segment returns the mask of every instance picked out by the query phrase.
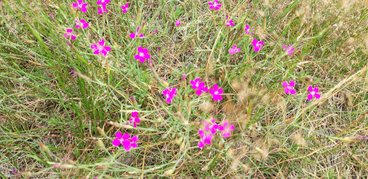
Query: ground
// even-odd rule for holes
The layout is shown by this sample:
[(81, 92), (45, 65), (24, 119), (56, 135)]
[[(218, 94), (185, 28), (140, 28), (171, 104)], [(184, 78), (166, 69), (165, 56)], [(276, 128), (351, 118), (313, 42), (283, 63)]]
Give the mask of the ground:
[[(119, 8), (127, 2), (114, 0), (107, 5), (108, 13), (98, 15), (96, 0), (88, 0), (88, 11), (84, 13), (72, 7), (72, 0), (37, 0), (33, 1), (13, 0), (0, 0), (0, 176), (14, 178), (124, 178), (149, 177), (210, 178), (214, 177), (239, 178), (368, 178), (368, 0), (218, 0), (222, 5), (220, 10), (211, 10), (206, 1), (200, 0), (131, 0), (126, 14)], [(199, 131), (202, 122), (213, 118), (218, 122), (227, 121), (236, 127), (229, 138), (223, 138), (217, 133), (211, 144), (198, 149)], [(208, 92), (197, 97), (189, 82), (199, 76), (209, 87), (217, 83), (224, 91), (223, 100), (214, 102)], [(139, 136), (138, 147), (129, 151), (111, 145), (117, 131)], [(90, 45), (103, 38), (112, 49), (106, 57), (93, 54)], [(138, 45), (150, 50), (151, 60), (141, 63), (134, 59)], [(177, 89), (177, 94), (171, 104), (167, 104), (161, 92), (168, 87)], [(281, 82), (295, 80), (297, 95), (286, 95)], [(309, 85), (318, 86), (321, 97), (310, 101), (306, 100)], [(136, 129), (128, 123), (132, 111), (138, 111), (142, 120)], [(74, 29), (77, 18), (85, 18), (91, 25), (86, 29)], [(258, 53), (252, 47), (253, 38), (264, 41), (265, 45)], [(74, 42), (63, 37), (67, 28), (72, 28), (77, 37)], [(139, 27), (145, 37), (132, 39), (128, 35)], [(283, 44), (295, 46), (295, 52), (291, 55), (285, 54)], [(228, 51), (235, 43), (242, 50), (231, 56)], [(234, 19), (235, 27), (229, 27), (225, 25), (226, 17)], [(252, 33), (246, 34), (244, 30), (246, 24), (250, 25)], [(176, 20), (181, 20), (181, 26), (175, 26)]]

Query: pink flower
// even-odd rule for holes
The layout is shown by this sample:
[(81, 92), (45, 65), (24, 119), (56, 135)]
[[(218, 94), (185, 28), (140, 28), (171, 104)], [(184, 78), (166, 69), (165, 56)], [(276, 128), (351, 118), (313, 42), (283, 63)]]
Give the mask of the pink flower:
[(108, 12), (107, 8), (107, 4), (111, 3), (110, 2), (110, 0), (97, 0), (96, 4), (99, 5), (98, 10), (98, 14), (103, 14)]
[(296, 94), (296, 90), (294, 89), (295, 85), (295, 82), (292, 80), (289, 82), (286, 81), (282, 82), (282, 85), (284, 88), (285, 93), (288, 94), (294, 95)]
[(309, 86), (308, 89), (309, 95), (308, 93), (307, 100), (310, 101), (314, 98), (319, 99), (321, 95), (318, 93), (319, 91), (318, 87)]
[(217, 131), (221, 132), (223, 138), (227, 138), (231, 136), (231, 132), (235, 129), (234, 125), (229, 124), (229, 122), (227, 121), (223, 121), (220, 125), (215, 122), (215, 119), (211, 119), (210, 121), (203, 121), (203, 128), (198, 131), (199, 137), (200, 135), (200, 141), (198, 142), (198, 146), (201, 150), (202, 149), (207, 145), (211, 145), (213, 137), (216, 135)]
[(87, 9), (88, 3), (83, 1), (84, 0), (77, 0), (77, 1), (72, 3), (72, 6), (73, 8), (81, 10), (83, 13), (87, 12)]
[[(249, 35), (250, 33), (251, 35), (250, 29), (251, 31), (250, 25), (246, 24), (244, 29), (245, 33)], [(252, 29), (253, 31), (253, 28)]]
[(201, 129), (198, 131), (199, 137), (200, 135), (200, 140), (198, 144), (198, 146), (201, 150), (202, 149), (206, 146), (204, 145), (211, 145), (212, 141), (213, 138), (217, 131), (219, 126), (215, 121), (215, 119), (211, 119), (210, 121), (203, 121), (203, 129)]
[(112, 142), (112, 144), (116, 147), (120, 147), (118, 146), (122, 145), (126, 151), (130, 151), (132, 147), (133, 148), (137, 148), (138, 147), (137, 143), (139, 139), (138, 140), (138, 136), (132, 136), (128, 133), (124, 133), (123, 135), (120, 131), (118, 131), (115, 138)]
[(173, 99), (176, 95), (177, 93), (177, 89), (175, 88), (166, 88), (166, 89), (162, 91), (162, 93), (164, 96), (166, 100), (166, 103), (171, 104), (171, 103)]
[(133, 39), (139, 36), (139, 38), (144, 38), (144, 34), (139, 34), (140, 27), (139, 25), (136, 29), (136, 32), (133, 32), (129, 35), (131, 39)]
[(97, 0), (96, 4), (101, 5), (106, 5), (110, 3), (110, 0)]
[(292, 56), (294, 52), (295, 48), (291, 45), (287, 46), (288, 45), (283, 45), (282, 47), (286, 53), (290, 56)]
[(212, 141), (214, 135), (210, 133), (206, 132), (203, 130), (199, 130), (198, 133), (200, 137), (200, 141), (198, 142), (198, 146), (201, 150), (202, 149), (206, 146), (204, 145), (211, 145)]
[(215, 84), (211, 87), (210, 92), (211, 96), (212, 94), (212, 99), (215, 101), (220, 101), (224, 98), (222, 96), (223, 92), (223, 89), (221, 88), (219, 88), (218, 84)]
[(214, 133), (215, 135), (217, 131), (220, 126), (216, 123), (215, 119), (211, 119), (208, 123), (208, 121), (205, 121), (203, 122), (204, 130), (209, 132), (214, 135)]
[(199, 77), (198, 77), (196, 78), (195, 79), (190, 81), (191, 85), (194, 90), (196, 90), (196, 95), (199, 96), (204, 92), (208, 92), (208, 88), (206, 87), (204, 81), (203, 83)]
[(228, 52), (232, 55), (233, 55), (240, 52), (240, 48), (238, 48), (236, 44), (234, 45), (230, 48)]
[(223, 138), (227, 138), (231, 136), (231, 132), (235, 129), (234, 125), (229, 124), (228, 121), (223, 121), (221, 125), (219, 125), (218, 129), (221, 133)]
[(176, 20), (175, 25), (177, 27), (181, 25), (181, 21), (180, 20)]
[(103, 39), (102, 39), (97, 43), (95, 43), (91, 45), (91, 49), (92, 49), (95, 55), (103, 54), (101, 55), (106, 56), (109, 52), (111, 49), (111, 47), (110, 46), (106, 46), (105, 44), (105, 40)]
[(150, 55), (148, 50), (147, 49), (140, 46), (139, 46), (137, 50), (138, 50), (138, 54), (137, 54), (133, 57), (140, 62), (143, 63), (144, 63), (146, 59), (150, 59)]
[(144, 38), (144, 34), (139, 34), (138, 36), (138, 33), (135, 33), (133, 32), (129, 35), (131, 39), (133, 39), (137, 37), (142, 38)]
[(73, 29), (71, 28), (67, 28), (66, 30), (66, 34), (65, 32), (64, 35), (65, 38), (73, 40), (73, 41), (76, 40), (76, 35), (72, 33), (73, 31)]
[(108, 12), (107, 8), (105, 4), (104, 4), (98, 7), (98, 14), (100, 14), (100, 15)]
[(218, 0), (212, 0), (214, 1), (209, 1), (208, 3), (210, 10), (220, 10), (220, 9), (222, 5), (222, 4), (219, 3)]
[(89, 23), (85, 20), (83, 19), (79, 19), (81, 20), (75, 20), (76, 24), (75, 28), (80, 29), (78, 28), (82, 28), (85, 29), (89, 27)]
[(233, 20), (231, 19), (227, 19), (225, 25), (229, 27), (231, 27), (235, 26), (235, 24)]
[(156, 29), (152, 31), (152, 34), (157, 34), (158, 33), (158, 29)]
[(186, 74), (182, 74), (181, 80), (184, 80), (182, 81), (186, 80), (187, 76)]
[(260, 40), (258, 42), (258, 40), (254, 38), (252, 42), (253, 47), (255, 52), (259, 52), (263, 47), (264, 46), (264, 42)]
[(136, 128), (137, 124), (141, 123), (140, 122), (139, 113), (137, 111), (133, 111), (131, 114), (131, 118), (129, 120), (130, 123), (133, 124), (134, 128)]
[(124, 4), (126, 5), (121, 6), (122, 11), (125, 15), (126, 14), (129, 8), (129, 3)]

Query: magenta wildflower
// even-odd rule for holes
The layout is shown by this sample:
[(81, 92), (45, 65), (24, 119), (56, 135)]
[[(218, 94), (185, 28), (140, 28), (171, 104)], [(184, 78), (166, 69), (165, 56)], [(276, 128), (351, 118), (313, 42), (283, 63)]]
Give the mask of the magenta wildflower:
[(131, 116), (129, 120), (130, 123), (133, 124), (134, 128), (136, 128), (137, 124), (141, 123), (140, 122), (139, 113), (137, 111), (133, 111), (131, 114)]
[(102, 5), (101, 6), (109, 4), (111, 0), (97, 0), (96, 4), (98, 5)]
[(139, 61), (139, 62), (144, 63), (146, 59), (150, 59), (150, 55), (148, 50), (147, 49), (140, 46), (139, 46), (137, 50), (138, 52), (139, 53), (135, 55), (134, 58)]
[[(245, 33), (249, 35), (250, 33), (251, 35), (251, 30), (250, 25), (246, 24), (244, 29)], [(253, 31), (253, 28), (252, 29)]]
[(319, 99), (321, 95), (319, 95), (321, 94), (317, 92), (319, 92), (319, 88), (317, 87), (309, 86), (308, 89), (309, 95), (308, 93), (307, 100), (310, 101), (314, 98)]
[(222, 5), (222, 4), (219, 3), (218, 0), (212, 0), (214, 1), (209, 1), (208, 3), (210, 10), (220, 10), (220, 9)]
[(110, 0), (97, 0), (96, 4), (99, 5), (98, 10), (98, 14), (103, 14), (108, 12), (107, 8), (107, 4), (111, 3), (110, 2)]
[(284, 87), (284, 92), (287, 94), (294, 95), (296, 94), (296, 90), (294, 89), (295, 85), (295, 81), (292, 80), (289, 82), (286, 81), (282, 82), (282, 86)]
[(171, 103), (173, 99), (176, 95), (177, 93), (177, 89), (175, 88), (166, 88), (166, 89), (162, 91), (163, 96), (164, 95), (166, 102), (166, 103), (171, 104)]
[(201, 78), (198, 77), (196, 78), (195, 79), (190, 81), (191, 85), (194, 90), (196, 90), (196, 95), (199, 96), (204, 92), (208, 92), (208, 88), (206, 87), (204, 82), (201, 81)]
[(83, 1), (84, 0), (77, 0), (77, 1), (72, 3), (72, 6), (73, 8), (81, 10), (81, 12), (85, 13), (86, 11), (87, 13), (87, 9), (88, 3)]
[(202, 149), (206, 146), (204, 145), (211, 145), (212, 141), (213, 138), (217, 131), (219, 127), (219, 126), (215, 121), (215, 119), (211, 119), (210, 121), (203, 121), (203, 129), (201, 129), (198, 131), (199, 137), (200, 135), (200, 141), (198, 142), (198, 146), (201, 150)]
[(225, 23), (226, 26), (231, 27), (235, 26), (235, 24), (233, 20), (231, 19), (227, 19)]
[(224, 121), (223, 123), (218, 126), (218, 129), (221, 133), (223, 138), (227, 138), (231, 136), (231, 132), (235, 129), (234, 125), (229, 124), (229, 122), (228, 121)]
[(137, 27), (135, 32), (133, 32), (129, 35), (131, 39), (133, 39), (137, 37), (142, 38), (144, 38), (144, 34), (140, 33), (142, 34), (139, 33), (140, 27), (139, 25), (138, 27)]
[(89, 27), (89, 23), (85, 20), (83, 19), (79, 19), (81, 20), (75, 20), (76, 24), (75, 28), (80, 29), (78, 28), (82, 28), (85, 29)]
[(222, 96), (223, 92), (223, 89), (221, 88), (219, 88), (218, 84), (214, 84), (209, 91), (210, 91), (211, 96), (212, 94), (212, 99), (215, 101), (220, 101), (224, 98)]
[(132, 136), (128, 133), (124, 133), (123, 135), (120, 131), (118, 131), (115, 138), (112, 142), (112, 144), (116, 147), (118, 147), (122, 145), (126, 151), (130, 151), (132, 147), (133, 148), (137, 148), (138, 147), (137, 143), (139, 139), (138, 140), (138, 136)]
[(126, 14), (129, 8), (129, 3), (124, 4), (126, 5), (121, 6), (122, 11), (125, 15)]
[(64, 35), (65, 38), (73, 40), (73, 41), (76, 40), (76, 36), (77, 35), (73, 34), (73, 29), (71, 28), (67, 28), (66, 30), (66, 34), (65, 32)]
[(290, 56), (292, 56), (295, 50), (296, 49), (292, 46), (294, 45), (288, 45), (290, 46), (284, 45), (282, 47), (286, 53)]
[(103, 14), (108, 12), (106, 5), (102, 5), (98, 7), (98, 14)]
[(231, 55), (233, 55), (240, 52), (240, 48), (238, 48), (236, 44), (232, 46), (228, 51)]
[(199, 130), (198, 133), (200, 137), (200, 141), (198, 142), (198, 146), (201, 150), (202, 149), (206, 146), (204, 145), (211, 145), (212, 141), (214, 135), (208, 132), (206, 132), (203, 130)]
[(144, 34), (140, 34), (132, 32), (129, 36), (131, 39), (135, 39), (136, 37), (143, 38), (144, 38)]
[(106, 46), (105, 44), (105, 40), (103, 39), (102, 39), (97, 43), (95, 43), (91, 45), (91, 49), (92, 49), (95, 55), (103, 54), (101, 55), (106, 56), (109, 52), (111, 49), (111, 47), (110, 46)]
[(175, 25), (177, 27), (181, 25), (181, 21), (180, 20), (176, 20)]
[(252, 42), (253, 47), (255, 52), (259, 52), (263, 47), (264, 46), (264, 42), (260, 40), (258, 41), (255, 37)]
[(208, 121), (204, 121), (203, 123), (205, 132), (206, 131), (209, 131), (210, 133), (214, 135), (214, 133), (215, 135), (220, 126), (216, 123), (215, 119), (211, 119), (208, 123)]
[(216, 123), (215, 119), (211, 119), (210, 121), (203, 121), (203, 128), (198, 131), (199, 137), (200, 135), (200, 141), (198, 142), (198, 146), (201, 150), (202, 149), (207, 145), (211, 145), (213, 137), (214, 137), (218, 130), (221, 134), (223, 138), (227, 138), (231, 136), (232, 130), (233, 132), (235, 128), (233, 124), (232, 126), (228, 121), (223, 121), (220, 125)]

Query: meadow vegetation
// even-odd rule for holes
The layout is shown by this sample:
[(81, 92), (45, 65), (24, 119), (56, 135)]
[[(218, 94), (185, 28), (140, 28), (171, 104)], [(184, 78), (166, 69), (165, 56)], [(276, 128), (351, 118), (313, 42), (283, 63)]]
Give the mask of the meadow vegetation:
[[(368, 178), (368, 0), (219, 0), (222, 4), (221, 11), (210, 10), (206, 0), (129, 0), (129, 11), (123, 13), (121, 7), (126, 0), (112, 0), (106, 13), (99, 15), (96, 0), (88, 0), (88, 10), (85, 14), (73, 8), (71, 4), (74, 0), (0, 0), (0, 177), (23, 178), (147, 178), (155, 177), (202, 178)], [(198, 132), (203, 122), (213, 118), (220, 122), (226, 120), (235, 127), (229, 138), (214, 137), (211, 144), (200, 150)], [(217, 83), (224, 91), (222, 101), (214, 101), (208, 93), (197, 96), (189, 82), (199, 76), (209, 87)], [(117, 130), (139, 136), (138, 146), (128, 151), (112, 145)], [(94, 54), (90, 46), (102, 39), (112, 48), (106, 56)], [(142, 63), (134, 59), (138, 45), (149, 49), (150, 59)], [(295, 80), (296, 95), (286, 95), (281, 82)], [(321, 95), (319, 99), (307, 100), (308, 85), (317, 86)], [(168, 105), (161, 92), (168, 87), (177, 89), (176, 95)], [(128, 123), (133, 111), (139, 111), (140, 122), (135, 129)], [(75, 20), (83, 17), (89, 24), (88, 29), (75, 29)], [(256, 53), (252, 46), (253, 37), (264, 41), (264, 48)], [(71, 41), (63, 36), (66, 28), (73, 28), (77, 40)], [(284, 44), (292, 44), (296, 51), (290, 56), (283, 49)], [(137, 31), (144, 34), (144, 38), (130, 38), (128, 34)], [(235, 25), (231, 27), (225, 26), (226, 16), (233, 19)], [(236, 44), (240, 53), (231, 54), (227, 51)], [(243, 31), (247, 23), (252, 29), (252, 34), (247, 34)]]

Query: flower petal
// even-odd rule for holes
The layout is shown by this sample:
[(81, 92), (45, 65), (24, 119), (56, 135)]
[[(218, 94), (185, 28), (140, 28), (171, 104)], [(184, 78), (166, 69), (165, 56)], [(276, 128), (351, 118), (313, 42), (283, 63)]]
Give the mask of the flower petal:
[(124, 133), (122, 137), (124, 139), (129, 139), (130, 138), (130, 134), (128, 133)]
[(117, 147), (121, 145), (120, 140), (118, 139), (114, 139), (112, 142), (113, 146)]
[(118, 137), (119, 139), (123, 137), (122, 133), (119, 131), (118, 132), (117, 131), (115, 135), (117, 139)]

